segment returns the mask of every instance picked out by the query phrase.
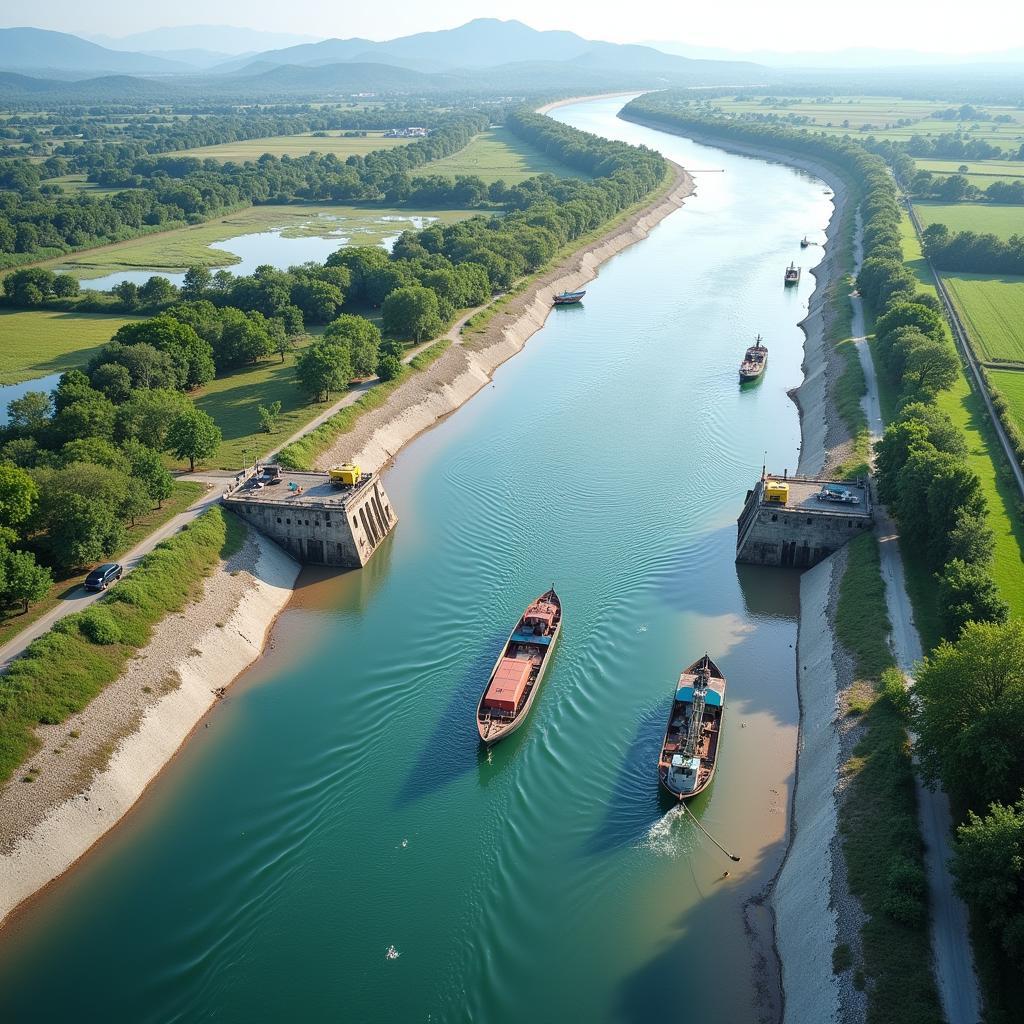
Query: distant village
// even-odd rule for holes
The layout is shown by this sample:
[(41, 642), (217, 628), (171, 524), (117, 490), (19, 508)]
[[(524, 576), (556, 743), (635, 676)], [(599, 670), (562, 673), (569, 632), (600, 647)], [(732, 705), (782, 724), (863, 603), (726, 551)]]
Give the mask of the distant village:
[(404, 138), (427, 137), (429, 134), (429, 129), (422, 127), (407, 127), (399, 129), (390, 129), (384, 133), (384, 138)]

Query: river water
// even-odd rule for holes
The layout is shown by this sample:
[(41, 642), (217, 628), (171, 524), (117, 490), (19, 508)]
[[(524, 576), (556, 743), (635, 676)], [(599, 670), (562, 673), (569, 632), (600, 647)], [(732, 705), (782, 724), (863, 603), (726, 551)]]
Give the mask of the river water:
[[(307, 571), (264, 659), (240, 681), (124, 825), (13, 924), (0, 952), (0, 1019), (56, 1022), (84, 1015), (113, 1022), (312, 1020), (384, 1022), (651, 1021), (664, 1016), (721, 1024), (759, 1020), (764, 997), (743, 909), (779, 868), (788, 824), (798, 713), (795, 685), (797, 578), (787, 572), (734, 565), (735, 517), (766, 456), (772, 468), (796, 467), (799, 419), (786, 391), (801, 382), (801, 319), (814, 278), (784, 290), (783, 266), (820, 257), (820, 249), (799, 250), (799, 238), (824, 228), (832, 207), (821, 182), (779, 165), (736, 156), (617, 120), (620, 99), (562, 107), (554, 116), (584, 129), (652, 146), (697, 170), (698, 193), (643, 241), (605, 264), (580, 308), (561, 310), (470, 404), (405, 449), (385, 479), (401, 524), (365, 571), (334, 577)], [(728, 705), (717, 781), (693, 806), (708, 828), (743, 859), (733, 865), (657, 795), (655, 763), (676, 675), (707, 649), (728, 676)], [(473, 710), (497, 649), (525, 604), (554, 582), (565, 604), (563, 638), (528, 725), (488, 754), (477, 748)], [(756, 330), (771, 348), (767, 374), (754, 388), (739, 389), (735, 367)]]

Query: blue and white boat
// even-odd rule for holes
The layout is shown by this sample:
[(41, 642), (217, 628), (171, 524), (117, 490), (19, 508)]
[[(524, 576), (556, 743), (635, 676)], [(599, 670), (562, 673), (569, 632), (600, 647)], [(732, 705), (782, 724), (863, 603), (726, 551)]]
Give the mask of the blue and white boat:
[(573, 291), (575, 292), (564, 291), (561, 293), (553, 296), (553, 302), (554, 306), (575, 304), (580, 302), (586, 294), (586, 290)]

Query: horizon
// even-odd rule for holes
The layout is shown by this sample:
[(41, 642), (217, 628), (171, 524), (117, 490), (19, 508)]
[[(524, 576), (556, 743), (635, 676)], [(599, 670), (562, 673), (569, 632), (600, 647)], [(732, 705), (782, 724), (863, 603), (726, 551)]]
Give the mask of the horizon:
[[(492, 3), (485, 8), (460, 0), (447, 4), (445, 20), (401, 0), (397, 0), (343, 16), (324, 0), (295, 0), (286, 13), (263, 0), (252, 3), (230, 0), (220, 4), (217, 24), (203, 20), (208, 5), (186, 0), (178, 5), (174, 15), (116, 0), (91, 13), (87, 26), (79, 23), (82, 7), (71, 0), (53, 0), (44, 10), (19, 0), (0, 15), (0, 27), (46, 29), (109, 42), (160, 29), (224, 29), (307, 37), (312, 41), (360, 37), (377, 43), (416, 33), (450, 30), (478, 19), (516, 21), (538, 31), (567, 31), (593, 41), (720, 50), (736, 55), (821, 53), (831, 55), (868, 50), (945, 57), (984, 58), (1024, 47), (1024, 34), (1007, 44), (1005, 32), (994, 44), (989, 17), (966, 22), (937, 19), (936, 5), (913, 0), (894, 9), (880, 0), (866, 0), (854, 22), (835, 12), (825, 12), (798, 24), (779, 19), (754, 0), (741, 0), (727, 11), (703, 11), (698, 24), (648, 2), (626, 19), (607, 11), (591, 12), (578, 0), (561, 5), (556, 13), (534, 0), (522, 4)], [(1015, 9), (1002, 1), (985, 4), (991, 17), (1011, 17)], [(909, 38), (914, 43), (892, 46), (879, 39), (878, 25), (885, 25), (887, 38)], [(650, 13), (649, 27), (638, 33), (634, 27)]]

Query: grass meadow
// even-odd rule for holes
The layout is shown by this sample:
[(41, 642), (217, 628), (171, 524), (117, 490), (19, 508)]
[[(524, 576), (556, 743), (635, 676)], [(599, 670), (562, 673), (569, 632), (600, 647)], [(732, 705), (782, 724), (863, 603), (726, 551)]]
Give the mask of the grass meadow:
[(1024, 277), (971, 274), (943, 274), (943, 280), (969, 334), (974, 350), (983, 362), (1006, 361), (1024, 362)]
[(932, 223), (943, 223), (952, 231), (971, 231), (982, 234), (993, 234), (1005, 240), (1016, 234), (1024, 234), (1024, 206), (989, 203), (958, 203), (948, 204), (925, 201), (915, 201), (914, 206), (924, 229)]
[[(997, 181), (1012, 182), (1024, 179), (1024, 161), (998, 160), (968, 160), (962, 161), (954, 160), (915, 158), (914, 160), (918, 170), (926, 170), (942, 176), (964, 172), (970, 183), (981, 189)], [(959, 171), (960, 166), (965, 166), (969, 169), (965, 172)]]
[(999, 390), (1006, 399), (1011, 417), (1020, 431), (1024, 434), (1024, 371), (1014, 370), (990, 370), (988, 372), (993, 386)]
[(317, 137), (311, 133), (277, 136), (239, 141), (179, 151), (177, 155), (216, 160), (222, 162), (256, 162), (263, 154), (298, 157), (312, 152), (336, 154), (341, 160), (353, 155), (364, 155), (373, 151), (388, 149), (407, 144), (416, 140), (405, 138), (385, 138), (382, 132), (370, 132), (364, 137), (345, 137), (343, 131), (331, 131), (324, 137)]
[(493, 128), (475, 137), (463, 150), (442, 159), (421, 166), (415, 174), (436, 174), (449, 176), (474, 175), (489, 183), (500, 179), (509, 185), (514, 185), (536, 174), (549, 173), (559, 177), (585, 177), (581, 173), (545, 156), (542, 152), (519, 139), (505, 128)]
[(81, 366), (124, 324), (139, 318), (44, 310), (30, 310), (22, 311), (0, 310), (0, 384), (8, 385)]

